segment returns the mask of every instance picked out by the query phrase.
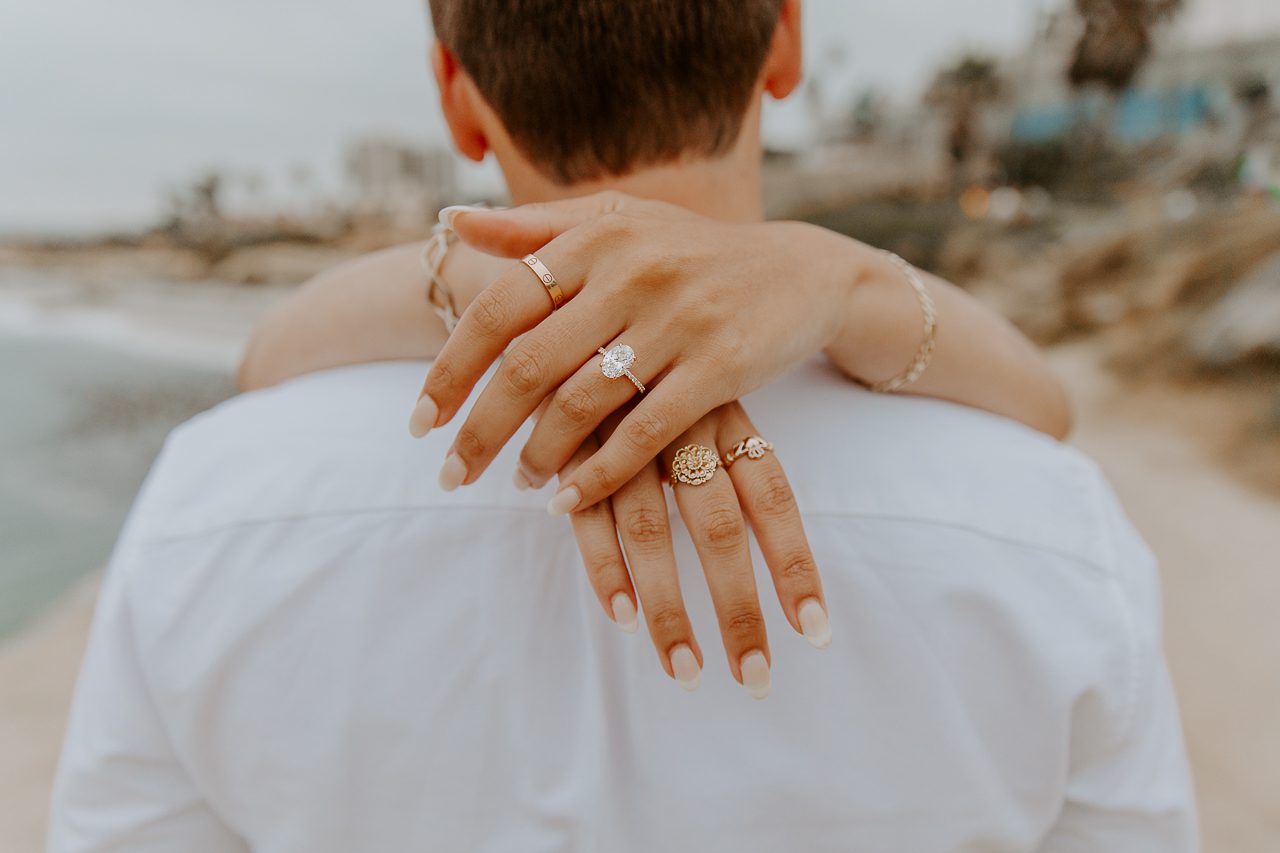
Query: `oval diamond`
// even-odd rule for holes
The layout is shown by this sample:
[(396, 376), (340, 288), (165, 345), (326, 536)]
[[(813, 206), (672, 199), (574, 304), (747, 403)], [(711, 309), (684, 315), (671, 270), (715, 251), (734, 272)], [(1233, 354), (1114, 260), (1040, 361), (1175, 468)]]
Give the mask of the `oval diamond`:
[(629, 346), (622, 343), (611, 348), (603, 354), (602, 371), (607, 378), (614, 379), (621, 377), (634, 364), (636, 356), (634, 350)]

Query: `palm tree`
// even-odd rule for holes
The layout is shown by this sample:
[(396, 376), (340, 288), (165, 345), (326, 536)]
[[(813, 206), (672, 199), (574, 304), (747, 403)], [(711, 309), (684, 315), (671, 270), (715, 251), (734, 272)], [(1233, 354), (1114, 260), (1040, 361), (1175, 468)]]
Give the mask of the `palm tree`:
[(1084, 28), (1078, 41), (1068, 71), (1068, 80), (1075, 89), (1098, 83), (1114, 96), (1128, 88), (1151, 52), (1153, 32), (1156, 26), (1177, 14), (1183, 8), (1184, 0), (1075, 0), (1075, 6), (1084, 23)]
[(988, 57), (970, 55), (963, 58), (955, 65), (944, 68), (938, 72), (926, 93), (926, 103), (948, 112), (947, 148), (953, 164), (953, 185), (957, 187), (963, 175), (963, 168), (978, 147), (978, 118), (982, 107), (1000, 97), (1004, 89), (998, 74), (996, 62)]

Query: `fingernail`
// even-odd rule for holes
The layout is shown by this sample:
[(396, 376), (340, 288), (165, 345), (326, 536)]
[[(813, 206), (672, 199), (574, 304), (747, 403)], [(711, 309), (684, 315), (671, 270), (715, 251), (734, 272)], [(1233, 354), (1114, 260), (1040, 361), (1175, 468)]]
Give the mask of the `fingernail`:
[(438, 479), (439, 487), (446, 492), (452, 492), (463, 483), (468, 473), (466, 465), (456, 453), (449, 453), (440, 471)]
[(696, 657), (689, 646), (683, 644), (676, 647), (670, 654), (670, 661), (675, 680), (684, 689), (688, 691), (695, 691), (700, 685), (700, 678), (701, 674)]
[(576, 508), (581, 501), (581, 494), (577, 487), (571, 486), (556, 493), (548, 502), (547, 509), (550, 515), (566, 515)]
[(516, 489), (520, 491), (525, 491), (532, 488), (532, 484), (523, 471), (518, 468), (513, 472), (513, 483)]
[(814, 647), (818, 649), (825, 649), (830, 645), (832, 636), (827, 613), (818, 599), (811, 598), (802, 603), (798, 609), (798, 617), (804, 637)]
[(416, 404), (410, 418), (409, 429), (412, 436), (416, 438), (422, 438), (435, 427), (439, 412), (438, 407), (430, 396), (423, 395)]
[(637, 633), (638, 625), (637, 610), (630, 597), (626, 593), (618, 592), (611, 600), (611, 604), (614, 620), (623, 631), (629, 634)]
[(769, 665), (763, 653), (759, 651), (753, 651), (743, 656), (740, 663), (743, 684), (749, 695), (756, 699), (764, 699), (769, 695), (771, 682)]
[(445, 207), (439, 211), (438, 218), (441, 224), (448, 228), (454, 228), (454, 222), (457, 216), (464, 213), (483, 212), (491, 210), (487, 205), (453, 205)]

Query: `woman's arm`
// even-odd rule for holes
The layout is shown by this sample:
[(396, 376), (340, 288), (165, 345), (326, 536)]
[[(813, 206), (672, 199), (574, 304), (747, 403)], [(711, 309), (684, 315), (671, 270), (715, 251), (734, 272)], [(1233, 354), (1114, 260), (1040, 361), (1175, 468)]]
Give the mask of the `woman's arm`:
[[(1061, 440), (1071, 429), (1071, 411), (1065, 390), (1035, 346), (1002, 317), (959, 288), (935, 276), (920, 273), (935, 304), (938, 320), (933, 357), (924, 373), (901, 393), (944, 399), (1008, 417)], [(900, 268), (879, 251), (847, 238), (825, 232), (817, 238), (831, 241), (830, 257), (845, 270), (862, 270), (859, 282), (845, 303), (845, 324), (833, 343), (824, 350), (833, 363), (854, 380), (870, 385), (896, 375), (911, 362), (924, 337), (924, 323), (921, 304)]]
[[(274, 308), (255, 328), (237, 377), (242, 390), (254, 390), (315, 370), (369, 361), (435, 357), (445, 340), (445, 330), (427, 302), (425, 277), (419, 263), (421, 243), (390, 249), (360, 258), (317, 276)], [(925, 276), (939, 319), (934, 355), (925, 373), (903, 392), (945, 399), (1014, 419), (1060, 440), (1071, 428), (1065, 391), (1034, 346), (1002, 318), (959, 289), (934, 276)], [(808, 297), (830, 300), (821, 310), (840, 321), (825, 351), (834, 364), (853, 379), (870, 385), (896, 374), (911, 361), (924, 335), (921, 308), (903, 273), (880, 252), (851, 239), (813, 226), (778, 223), (762, 227), (793, 229), (788, 239), (795, 254), (825, 259), (816, 274), (850, 286), (807, 291)], [(441, 273), (450, 286), (459, 310), (512, 263), (458, 244), (449, 253)]]
[[(306, 373), (345, 365), (400, 359), (428, 359), (436, 356), (447, 337), (445, 327), (426, 299), (426, 280), (420, 262), (424, 242), (395, 247), (360, 257), (315, 276), (271, 309), (255, 326), (237, 372), (237, 383), (242, 391), (258, 390)], [(510, 263), (456, 244), (449, 252), (440, 274), (450, 283), (459, 310)]]

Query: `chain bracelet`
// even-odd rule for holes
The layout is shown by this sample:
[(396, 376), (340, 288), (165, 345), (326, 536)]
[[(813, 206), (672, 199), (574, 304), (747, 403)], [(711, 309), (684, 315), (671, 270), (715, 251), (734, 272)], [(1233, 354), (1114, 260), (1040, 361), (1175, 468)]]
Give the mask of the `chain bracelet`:
[(924, 317), (924, 339), (911, 362), (903, 372), (887, 380), (872, 385), (870, 390), (881, 393), (890, 393), (898, 391), (918, 380), (929, 365), (936, 343), (936, 329), (937, 323), (935, 303), (924, 281), (916, 268), (894, 253), (882, 250), (888, 257), (903, 273), (916, 294)]

